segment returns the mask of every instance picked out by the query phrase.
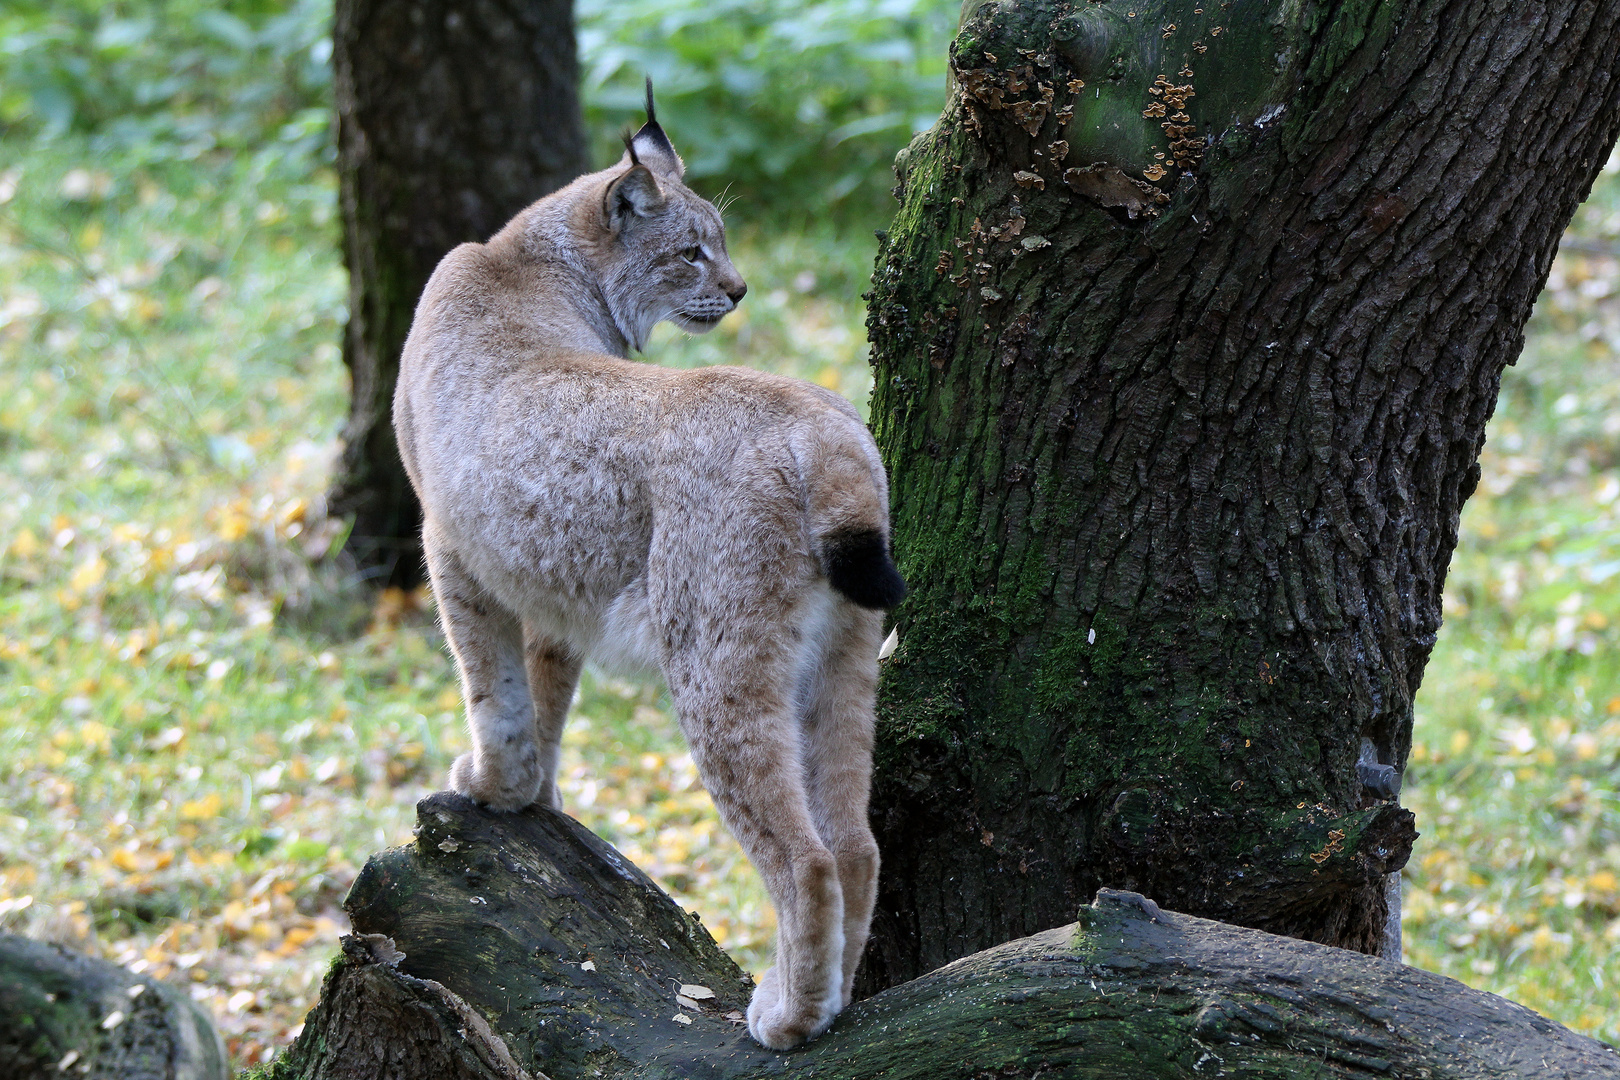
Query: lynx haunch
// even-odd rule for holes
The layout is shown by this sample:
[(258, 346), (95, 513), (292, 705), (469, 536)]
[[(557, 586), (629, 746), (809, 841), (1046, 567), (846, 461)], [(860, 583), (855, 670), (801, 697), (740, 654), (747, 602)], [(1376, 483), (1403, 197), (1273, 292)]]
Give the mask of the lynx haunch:
[(443, 624), (460, 669), (473, 748), (452, 765), (451, 787), (497, 810), (557, 806), (558, 741), (583, 660), (661, 670), (705, 786), (763, 878), (779, 917), (777, 954), (748, 1007), (749, 1032), (765, 1046), (786, 1050), (820, 1034), (848, 1001), (875, 903), (878, 854), (867, 820), (881, 614), (905, 593), (888, 551), (888, 484), (871, 437), (847, 400), (807, 382), (732, 367), (672, 371), (626, 359), (661, 319), (703, 333), (734, 308), (747, 288), (728, 258), (719, 211), (682, 184), (684, 166), (654, 117), (649, 85), (647, 120), (616, 167), (582, 177), (522, 212), (486, 244), (463, 244), (444, 258), (425, 289), (403, 354), (394, 411), (399, 448), (424, 510), (423, 544)]

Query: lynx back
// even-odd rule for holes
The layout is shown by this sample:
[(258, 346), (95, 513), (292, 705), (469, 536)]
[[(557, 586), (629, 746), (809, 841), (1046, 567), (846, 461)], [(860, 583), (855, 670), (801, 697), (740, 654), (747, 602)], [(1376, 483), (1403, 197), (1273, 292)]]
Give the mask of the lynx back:
[(423, 544), (444, 628), (459, 667), (473, 749), (452, 765), (453, 788), (498, 810), (561, 806), (555, 779), (561, 730), (583, 661), (661, 670), (705, 786), (763, 878), (778, 913), (777, 956), (748, 1009), (749, 1032), (766, 1047), (789, 1049), (823, 1032), (848, 1000), (874, 905), (879, 855), (866, 820), (882, 613), (905, 593), (889, 554), (887, 481), (870, 435), (849, 402), (812, 384), (734, 367), (676, 371), (627, 360), (661, 319), (701, 334), (736, 307), (747, 288), (728, 258), (719, 212), (682, 183), (684, 166), (654, 117), (649, 86), (648, 119), (619, 162), (531, 205), (486, 244), (464, 244), (445, 257), (425, 290), (403, 355), (394, 412), (400, 450), (424, 510)]

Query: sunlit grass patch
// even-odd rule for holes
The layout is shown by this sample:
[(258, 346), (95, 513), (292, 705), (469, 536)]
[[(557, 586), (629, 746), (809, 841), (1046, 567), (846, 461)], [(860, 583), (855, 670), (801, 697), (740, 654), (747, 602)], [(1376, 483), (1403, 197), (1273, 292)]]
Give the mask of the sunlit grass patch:
[(1620, 169), (1611, 168), (1579, 215), (1541, 300), (1524, 356), (1507, 374), (1482, 459), (1482, 483), (1463, 513), (1462, 536), (1447, 582), (1445, 624), (1420, 693), (1406, 797), (1424, 834), (1406, 871), (1406, 956), (1408, 961), (1507, 996), (1587, 1033), (1620, 1042), (1620, 632), (1620, 254)]

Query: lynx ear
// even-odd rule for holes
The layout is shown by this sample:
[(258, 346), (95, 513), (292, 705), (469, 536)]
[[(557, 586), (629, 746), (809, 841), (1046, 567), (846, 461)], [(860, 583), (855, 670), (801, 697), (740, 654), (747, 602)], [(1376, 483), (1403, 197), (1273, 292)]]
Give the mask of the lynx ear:
[(680, 180), (684, 175), (684, 163), (656, 119), (651, 78), (646, 79), (646, 105), (647, 121), (633, 136), (626, 140), (630, 161), (646, 166), (659, 176)]
[(632, 155), (632, 167), (612, 182), (604, 194), (603, 210), (609, 226), (616, 231), (621, 228), (633, 217), (645, 218), (662, 211), (666, 204), (666, 196), (656, 177), (645, 165), (636, 160)]

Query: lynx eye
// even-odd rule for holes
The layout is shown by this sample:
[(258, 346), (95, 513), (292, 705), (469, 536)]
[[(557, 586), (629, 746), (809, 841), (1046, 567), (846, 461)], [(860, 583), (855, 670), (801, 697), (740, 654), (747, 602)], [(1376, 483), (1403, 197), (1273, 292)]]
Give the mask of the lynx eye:
[(708, 258), (702, 247), (698, 246), (693, 246), (687, 248), (680, 252), (681, 257), (690, 262), (696, 263)]

